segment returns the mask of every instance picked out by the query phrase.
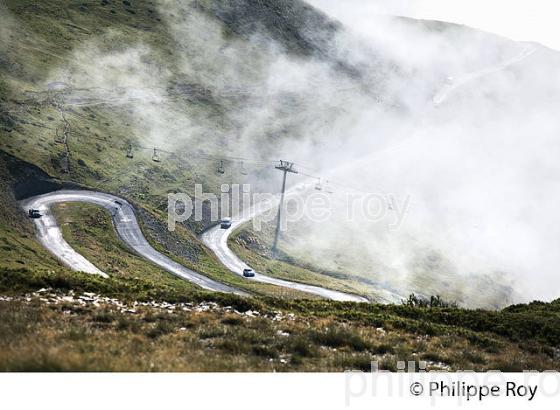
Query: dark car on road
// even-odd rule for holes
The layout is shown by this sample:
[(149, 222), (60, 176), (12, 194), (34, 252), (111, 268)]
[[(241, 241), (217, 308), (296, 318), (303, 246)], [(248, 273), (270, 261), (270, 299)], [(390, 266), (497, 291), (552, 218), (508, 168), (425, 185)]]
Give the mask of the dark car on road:
[(243, 276), (249, 278), (255, 277), (255, 273), (253, 269), (247, 268), (243, 270)]
[(225, 218), (220, 221), (220, 225), (221, 229), (228, 229), (232, 226), (232, 222), (231, 218)]
[(34, 219), (41, 218), (42, 215), (41, 215), (39, 210), (35, 209), (30, 209), (28, 212), (29, 217)]

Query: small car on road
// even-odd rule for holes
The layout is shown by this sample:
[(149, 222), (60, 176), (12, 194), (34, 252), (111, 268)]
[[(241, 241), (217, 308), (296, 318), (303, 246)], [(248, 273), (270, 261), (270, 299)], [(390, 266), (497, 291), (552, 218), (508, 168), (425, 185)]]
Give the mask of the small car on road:
[(232, 219), (230, 218), (224, 218), (220, 221), (220, 225), (221, 229), (229, 229), (232, 225)]
[(250, 278), (255, 277), (255, 273), (253, 269), (247, 268), (243, 270), (243, 276), (247, 278)]
[(30, 209), (28, 212), (29, 217), (35, 219), (41, 218), (42, 215), (41, 214), (39, 210), (35, 209)]

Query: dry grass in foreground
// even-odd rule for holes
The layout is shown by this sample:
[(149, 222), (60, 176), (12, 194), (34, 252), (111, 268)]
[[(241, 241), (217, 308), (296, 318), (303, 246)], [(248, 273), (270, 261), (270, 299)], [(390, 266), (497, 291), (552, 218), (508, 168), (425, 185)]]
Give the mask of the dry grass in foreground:
[(431, 335), (401, 330), (389, 324), (384, 327), (352, 323), (332, 317), (318, 317), (314, 315), (289, 313), (283, 310), (245, 311), (211, 302), (192, 302), (171, 304), (163, 302), (124, 303), (116, 299), (91, 294), (79, 295), (42, 291), (24, 296), (0, 297), (0, 371), (308, 371), (333, 371), (356, 370), (369, 371), (371, 361), (378, 361), (382, 369), (395, 370), (397, 360), (426, 361), (429, 369), (452, 370), (464, 369), (483, 370), (491, 369), (510, 370), (555, 368), (555, 361), (544, 351), (529, 351), (501, 337), (485, 343), (466, 334), (449, 334)]

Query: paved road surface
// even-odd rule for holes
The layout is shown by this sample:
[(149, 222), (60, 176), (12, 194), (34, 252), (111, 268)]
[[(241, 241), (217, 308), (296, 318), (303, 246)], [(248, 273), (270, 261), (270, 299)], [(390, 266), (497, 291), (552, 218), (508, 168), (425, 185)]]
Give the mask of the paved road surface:
[(245, 292), (215, 281), (185, 267), (156, 251), (148, 242), (143, 235), (136, 219), (133, 207), (126, 201), (111, 195), (97, 192), (74, 190), (64, 190), (33, 197), (25, 200), (22, 204), (26, 212), (30, 209), (39, 209), (43, 217), (34, 220), (37, 228), (37, 234), (40, 242), (63, 263), (71, 269), (88, 273), (101, 275), (107, 278), (107, 275), (77, 252), (65, 241), (49, 207), (53, 204), (65, 202), (86, 202), (101, 206), (111, 213), (113, 223), (121, 239), (134, 251), (139, 255), (177, 276), (208, 290), (237, 294), (247, 296)]
[[(278, 205), (263, 202), (256, 204), (244, 213), (243, 212), (239, 215), (232, 217), (232, 225), (230, 229), (221, 229), (219, 225), (208, 230), (201, 235), (202, 240), (216, 255), (225, 266), (235, 274), (242, 275), (243, 269), (250, 268), (234, 254), (229, 248), (227, 242), (230, 235), (233, 231), (260, 214), (268, 211), (273, 207)], [(256, 281), (276, 285), (301, 291), (321, 296), (328, 299), (340, 301), (369, 302), (366, 298), (355, 295), (327, 289), (320, 287), (279, 279), (256, 273), (255, 277), (249, 279)], [(294, 190), (286, 195), (295, 194)]]

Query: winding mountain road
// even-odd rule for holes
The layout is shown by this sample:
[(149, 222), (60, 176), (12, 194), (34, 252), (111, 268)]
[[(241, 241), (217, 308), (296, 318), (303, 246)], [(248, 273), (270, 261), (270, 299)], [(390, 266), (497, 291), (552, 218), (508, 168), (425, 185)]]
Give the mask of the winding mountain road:
[[(220, 225), (211, 228), (201, 235), (201, 239), (206, 246), (212, 250), (222, 263), (232, 272), (241, 275), (244, 269), (250, 267), (238, 258), (228, 247), (228, 239), (232, 232), (239, 228), (245, 223), (277, 206), (277, 204), (266, 202), (261, 202), (254, 205), (244, 212), (232, 217), (232, 225), (230, 229), (221, 229)], [(328, 299), (340, 301), (369, 302), (366, 298), (352, 294), (331, 290), (316, 286), (284, 280), (267, 276), (257, 272), (252, 280), (264, 283), (285, 287), (320, 296)], [(291, 195), (295, 194), (295, 190), (286, 194)]]
[[(91, 191), (71, 190), (63, 190), (33, 197), (21, 202), (26, 212), (31, 209), (38, 209), (43, 217), (34, 219), (39, 242), (65, 265), (74, 270), (108, 277), (109, 276), (73, 249), (64, 239), (50, 208), (52, 204), (68, 202), (85, 202), (100, 206), (109, 211), (114, 225), (121, 240), (127, 244), (134, 252), (173, 274), (208, 290), (248, 296), (248, 293), (208, 278), (183, 266), (152, 248), (144, 236), (139, 226), (132, 206), (125, 200), (109, 194)], [(232, 230), (273, 206), (261, 203), (252, 208), (244, 219), (234, 219), (231, 230), (222, 230), (217, 227), (209, 230), (201, 237), (225, 266), (233, 272), (242, 276), (242, 271), (247, 266), (234, 255), (227, 245), (227, 239)], [(334, 300), (367, 302), (366, 298), (309, 285), (272, 278), (258, 273), (252, 280), (294, 289)]]
[(67, 202), (85, 202), (100, 206), (108, 210), (111, 214), (113, 223), (121, 240), (127, 244), (134, 252), (173, 274), (197, 285), (207, 290), (238, 294), (246, 297), (247, 293), (224, 284), (217, 282), (187, 268), (155, 250), (145, 238), (139, 226), (132, 206), (125, 200), (108, 194), (90, 191), (70, 190), (62, 190), (26, 199), (22, 204), (26, 212), (30, 209), (38, 209), (43, 217), (34, 219), (38, 238), (42, 245), (53, 254), (65, 265), (74, 270), (109, 277), (103, 272), (77, 252), (65, 241), (50, 208), (52, 204)]
[[(37, 236), (42, 245), (53, 254), (64, 264), (74, 270), (107, 277), (109, 276), (73, 249), (64, 239), (55, 219), (50, 210), (51, 205), (64, 202), (87, 202), (103, 207), (111, 213), (113, 223), (120, 237), (134, 252), (173, 274), (208, 290), (231, 293), (247, 296), (246, 292), (208, 278), (183, 266), (160, 253), (151, 247), (143, 235), (137, 221), (133, 208), (127, 201), (109, 194), (89, 191), (71, 190), (63, 190), (29, 198), (21, 203), (26, 212), (30, 209), (38, 209), (43, 216), (34, 220), (37, 230)], [(232, 272), (241, 276), (244, 268), (250, 268), (228, 248), (228, 239), (233, 231), (252, 219), (278, 205), (271, 203), (258, 203), (239, 215), (233, 216), (231, 229), (222, 230), (219, 225), (208, 230), (202, 234), (200, 239), (211, 249), (222, 263)], [(467, 84), (480, 78), (503, 70), (528, 58), (538, 50), (534, 45), (527, 45), (517, 56), (501, 63), (475, 72), (466, 74), (458, 79), (449, 81), (433, 98), (433, 103), (436, 108), (448, 99), (450, 95)], [(279, 279), (256, 273), (255, 277), (248, 280), (280, 286), (320, 296), (328, 299), (340, 301), (369, 302), (364, 297), (311, 285)], [(290, 191), (289, 196), (296, 193)]]

